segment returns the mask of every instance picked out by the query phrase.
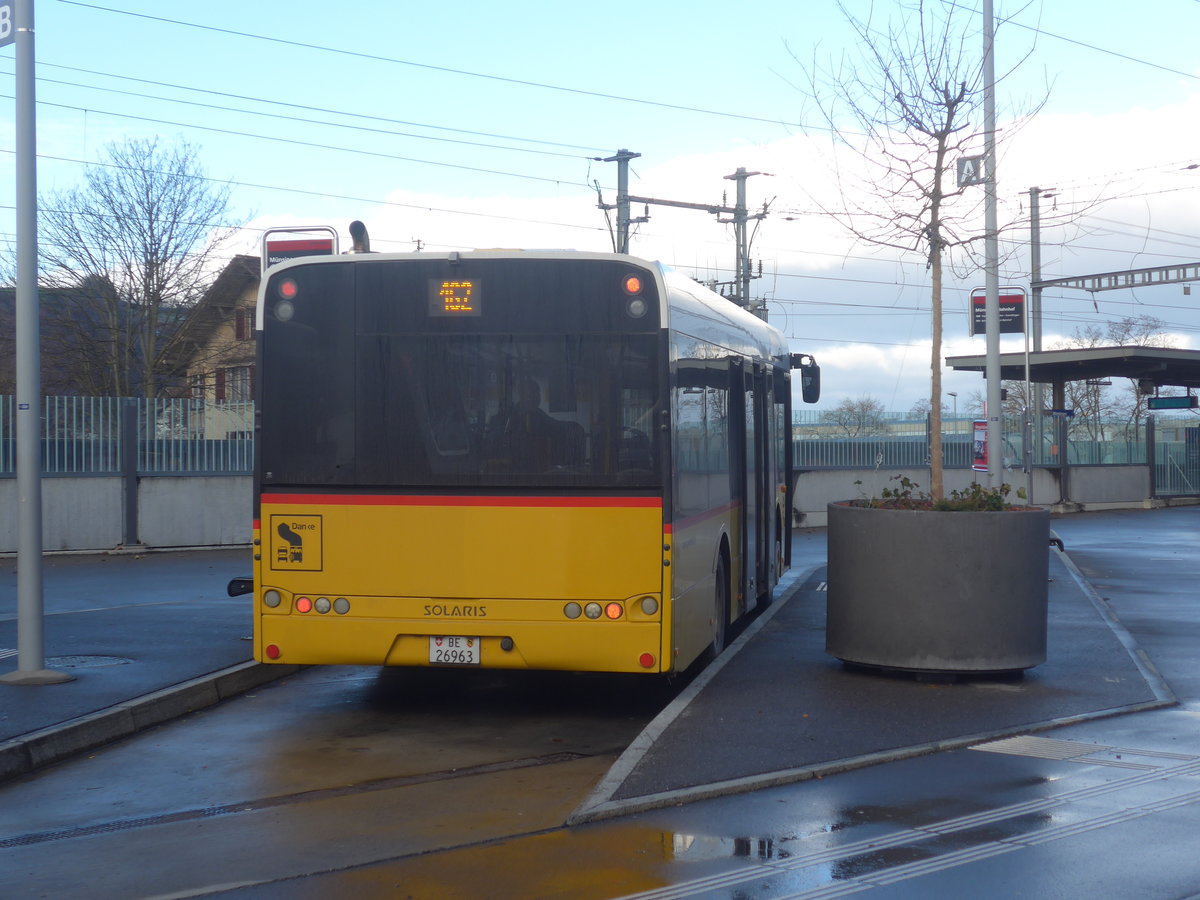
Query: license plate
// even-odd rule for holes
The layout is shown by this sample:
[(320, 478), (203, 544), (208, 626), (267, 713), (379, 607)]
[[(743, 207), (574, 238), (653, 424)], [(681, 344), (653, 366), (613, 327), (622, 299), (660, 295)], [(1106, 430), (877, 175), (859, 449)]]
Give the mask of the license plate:
[(477, 637), (455, 636), (429, 636), (429, 663), (437, 665), (479, 665), (481, 661), (480, 654), (481, 640)]

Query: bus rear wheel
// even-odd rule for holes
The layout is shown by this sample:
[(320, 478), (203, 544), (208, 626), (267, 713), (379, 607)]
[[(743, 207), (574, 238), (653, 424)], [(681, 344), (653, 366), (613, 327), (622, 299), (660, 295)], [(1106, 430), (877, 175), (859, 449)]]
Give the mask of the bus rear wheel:
[(719, 559), (715, 575), (714, 594), (714, 634), (709, 650), (710, 656), (714, 659), (720, 655), (725, 648), (730, 604), (730, 591), (729, 564), (726, 556), (722, 553)]

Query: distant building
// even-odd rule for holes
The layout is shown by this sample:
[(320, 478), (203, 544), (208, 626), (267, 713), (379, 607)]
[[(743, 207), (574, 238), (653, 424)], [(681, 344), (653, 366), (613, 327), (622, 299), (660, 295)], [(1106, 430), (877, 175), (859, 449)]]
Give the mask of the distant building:
[(254, 397), (256, 348), (255, 333), (256, 298), (260, 277), (260, 260), (258, 256), (238, 255), (231, 260), (199, 302), (191, 317), (180, 349), (182, 369), (186, 374), (186, 395), (200, 408), (208, 410), (203, 422), (193, 421), (188, 427), (193, 436), (216, 438), (245, 436), (253, 432), (252, 403)]

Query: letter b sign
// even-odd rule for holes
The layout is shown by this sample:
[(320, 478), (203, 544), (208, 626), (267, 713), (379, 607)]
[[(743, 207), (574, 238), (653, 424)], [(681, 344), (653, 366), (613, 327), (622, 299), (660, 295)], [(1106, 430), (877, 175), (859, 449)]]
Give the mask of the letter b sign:
[(15, 40), (15, 30), (13, 18), (13, 0), (0, 0), (0, 47), (6, 46)]

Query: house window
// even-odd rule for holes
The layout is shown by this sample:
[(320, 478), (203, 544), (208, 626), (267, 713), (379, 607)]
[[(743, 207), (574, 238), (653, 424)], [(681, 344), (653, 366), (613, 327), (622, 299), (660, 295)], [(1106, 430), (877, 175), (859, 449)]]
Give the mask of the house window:
[(206, 375), (201, 373), (191, 376), (190, 383), (190, 394), (192, 399), (201, 400), (205, 399), (206, 379)]
[(235, 367), (227, 370), (226, 387), (226, 399), (232, 403), (243, 403), (252, 400), (251, 367)]
[(254, 309), (240, 308), (235, 313), (235, 339), (238, 341), (253, 340), (254, 320)]

